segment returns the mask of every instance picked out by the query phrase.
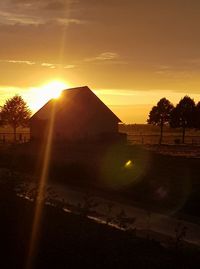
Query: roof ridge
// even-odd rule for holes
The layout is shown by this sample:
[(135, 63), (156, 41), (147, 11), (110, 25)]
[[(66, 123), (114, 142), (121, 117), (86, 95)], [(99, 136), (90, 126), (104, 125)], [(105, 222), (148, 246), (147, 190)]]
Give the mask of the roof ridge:
[[(67, 93), (69, 93), (69, 91), (77, 91), (75, 95), (79, 93), (78, 92), (83, 90), (83, 93), (86, 89), (86, 94), (87, 92), (86, 97), (87, 95), (88, 94), (95, 97), (97, 103), (99, 103), (103, 108), (104, 106), (104, 111), (108, 112), (114, 118), (119, 122), (121, 122), (121, 121), (113, 112), (96, 94), (87, 86), (79, 86), (81, 87), (76, 87), (63, 90), (63, 96), (64, 98), (67, 97)], [(31, 119), (34, 119), (39, 114), (43, 111), (43, 109), (48, 107), (48, 105), (52, 103), (55, 99), (50, 99), (45, 105), (40, 108), (37, 112), (32, 115)], [(84, 93), (83, 95), (85, 95)], [(71, 94), (70, 95), (71, 97)]]
[(75, 90), (78, 89), (76, 90), (84, 89), (88, 89), (89, 91), (89, 87), (86, 85), (84, 86), (82, 86), (70, 88), (64, 89), (63, 92), (68, 91)]

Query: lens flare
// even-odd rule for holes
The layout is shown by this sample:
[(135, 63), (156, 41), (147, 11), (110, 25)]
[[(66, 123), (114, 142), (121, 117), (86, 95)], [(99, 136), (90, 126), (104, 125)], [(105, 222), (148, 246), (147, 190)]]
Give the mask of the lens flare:
[(47, 181), (48, 178), (49, 164), (51, 153), (52, 143), (54, 130), (55, 114), (55, 106), (56, 102), (55, 100), (52, 104), (52, 108), (50, 120), (48, 128), (48, 134), (46, 143), (45, 148), (43, 163), (41, 175), (38, 188), (38, 195), (37, 195), (35, 211), (33, 223), (31, 236), (29, 249), (26, 267), (28, 269), (32, 268), (32, 266), (35, 256), (35, 254), (37, 247), (40, 231), (40, 224), (45, 197)]
[(129, 160), (125, 163), (124, 167), (128, 169), (132, 168), (133, 166), (133, 162), (130, 160)]
[(49, 83), (41, 88), (41, 89), (44, 93), (49, 99), (54, 98), (59, 98), (61, 94), (64, 89), (68, 88), (68, 85), (66, 83), (59, 81), (53, 81)]

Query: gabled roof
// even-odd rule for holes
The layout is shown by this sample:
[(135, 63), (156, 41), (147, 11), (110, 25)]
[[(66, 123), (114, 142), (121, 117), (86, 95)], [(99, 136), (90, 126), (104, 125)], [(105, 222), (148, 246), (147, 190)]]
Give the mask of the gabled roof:
[(62, 96), (58, 99), (52, 99), (48, 102), (39, 110), (32, 116), (31, 120), (35, 119), (42, 120), (48, 120), (51, 115), (52, 107), (54, 106), (57, 115), (65, 114), (71, 116), (74, 112), (75, 116), (81, 116), (91, 114), (95, 115), (98, 117), (104, 117), (109, 118), (117, 122), (122, 122), (102, 101), (86, 86), (78, 87), (65, 90), (62, 92)]

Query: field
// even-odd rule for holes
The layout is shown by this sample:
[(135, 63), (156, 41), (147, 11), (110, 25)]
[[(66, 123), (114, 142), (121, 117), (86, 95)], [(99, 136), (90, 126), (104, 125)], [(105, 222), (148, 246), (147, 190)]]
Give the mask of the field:
[[(145, 124), (136, 124), (130, 125), (120, 124), (119, 127), (119, 131), (127, 134), (128, 142), (131, 144), (158, 144), (159, 140), (160, 130), (158, 126), (149, 125)], [(181, 143), (182, 137), (181, 129), (173, 129), (167, 126), (164, 127), (163, 140), (163, 144), (175, 144), (175, 141)], [(186, 132), (185, 143), (188, 144), (196, 145), (200, 145), (200, 131), (199, 131), (192, 129), (193, 130), (187, 129)]]

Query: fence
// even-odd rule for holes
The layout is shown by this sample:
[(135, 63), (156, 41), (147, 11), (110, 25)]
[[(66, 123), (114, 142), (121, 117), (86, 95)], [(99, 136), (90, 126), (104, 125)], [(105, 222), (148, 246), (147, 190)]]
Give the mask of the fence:
[[(158, 144), (159, 142), (159, 138), (160, 138), (159, 134), (134, 134), (128, 133), (127, 135), (127, 139), (129, 144)], [(181, 143), (182, 140), (182, 136), (177, 134), (167, 134), (169, 135), (164, 135), (163, 138), (162, 143), (165, 144), (177, 144)], [(189, 144), (198, 145), (200, 144), (200, 136), (190, 135), (186, 135), (185, 138), (185, 144)]]
[[(14, 134), (10, 132), (0, 132), (0, 142), (1, 144), (10, 143), (14, 142), (15, 138), (14, 140)], [(19, 143), (24, 143), (29, 141), (30, 139), (30, 132), (20, 132), (16, 133), (16, 141)]]

